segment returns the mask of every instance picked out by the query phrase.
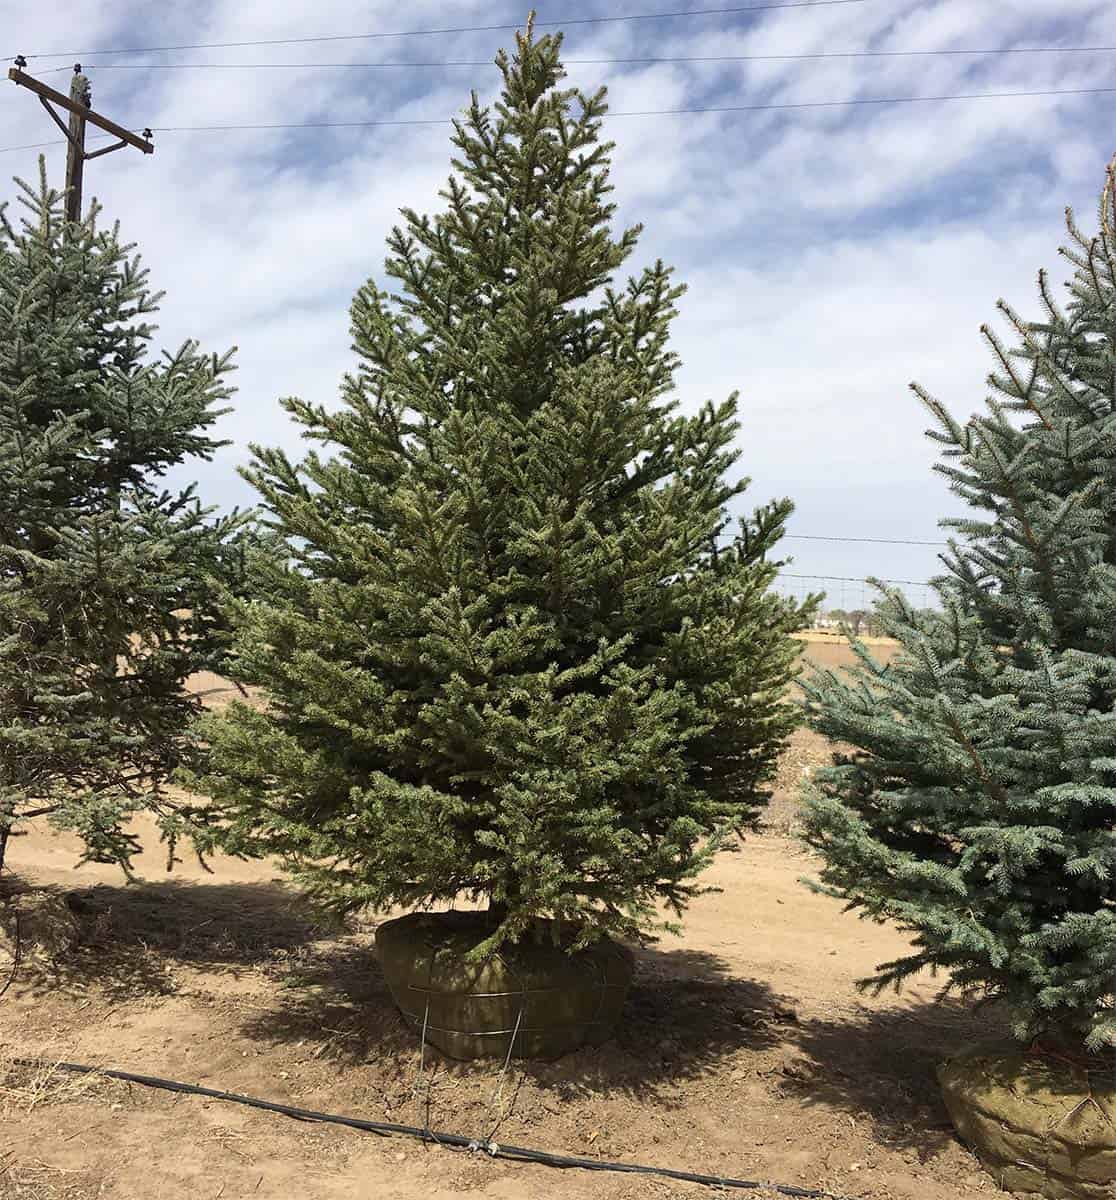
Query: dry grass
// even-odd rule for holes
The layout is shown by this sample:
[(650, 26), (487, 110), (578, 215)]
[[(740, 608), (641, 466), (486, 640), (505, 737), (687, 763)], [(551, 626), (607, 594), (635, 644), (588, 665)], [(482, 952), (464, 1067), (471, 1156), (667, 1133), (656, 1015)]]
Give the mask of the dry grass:
[(77, 927), (73, 913), (62, 890), (54, 888), (33, 889), (12, 881), (7, 883), (0, 895), (0, 987), (5, 979), (18, 950), (20, 958), (24, 960), (37, 956), (50, 960), (61, 957), (71, 950), (77, 939)]
[(213, 1147), (218, 1148), (242, 1163), (254, 1161), (255, 1152), (249, 1137), (245, 1134), (224, 1126), (217, 1126), (204, 1134), (202, 1141)]
[[(65, 913), (66, 938), (39, 937), (39, 926), (21, 922), (22, 960), (16, 973), (16, 987), (46, 996), (61, 984), (83, 992), (94, 983), (116, 1000), (176, 993), (178, 968), (182, 965), (235, 974), (244, 970), (281, 964), (309, 943), (347, 931), (346, 923), (318, 912), (290, 888), (278, 883), (204, 884), (177, 881), (131, 886), (98, 885), (70, 891), (28, 888), (17, 899), (49, 913)], [(11, 970), (13, 943), (3, 935), (4, 902), (0, 897), (0, 988)]]
[(762, 818), (762, 825), (765, 830), (787, 837), (795, 836), (800, 829), (799, 814), (802, 787), (816, 769), (831, 762), (834, 747), (818, 735), (807, 729), (800, 729), (793, 734), (779, 762), (774, 784), (774, 796)]
[(79, 1073), (65, 1070), (55, 1061), (43, 1061), (28, 1066), (0, 1049), (0, 1117), (7, 1119), (18, 1114), (26, 1115), (43, 1106), (79, 1102), (94, 1097), (111, 1108), (119, 1108), (130, 1094), (130, 1084), (97, 1073)]
[(818, 767), (829, 764), (832, 759), (832, 747), (822, 739), (805, 730), (800, 730), (793, 735), (779, 762), (774, 785), (778, 791), (797, 791)]
[(18, 1160), (11, 1154), (0, 1152), (0, 1196), (5, 1200), (95, 1200), (104, 1194), (105, 1181), (97, 1179), (88, 1172), (62, 1169), (50, 1166), (40, 1161)]

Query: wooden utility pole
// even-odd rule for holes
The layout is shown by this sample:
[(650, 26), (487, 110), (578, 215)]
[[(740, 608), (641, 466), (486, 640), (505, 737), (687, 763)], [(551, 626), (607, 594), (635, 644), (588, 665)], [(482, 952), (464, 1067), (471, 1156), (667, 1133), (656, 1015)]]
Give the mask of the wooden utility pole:
[(82, 193), (85, 153), (85, 137), (86, 121), (79, 109), (91, 109), (91, 88), (88, 78), (76, 70), (71, 80), (70, 99), (77, 107), (71, 111), (69, 119), (66, 176), (66, 215), (68, 221), (73, 222), (80, 220), (82, 204)]
[[(94, 111), (91, 106), (91, 88), (89, 80), (81, 71), (81, 64), (75, 64), (69, 97), (25, 73), (26, 58), (18, 56), (8, 74), (11, 80), (37, 94), (43, 106), (65, 135), (68, 144), (66, 174), (66, 215), (69, 223), (81, 220), (84, 163), (130, 144), (148, 155), (154, 152), (151, 129), (144, 129), (142, 138)], [(113, 144), (91, 153), (85, 152), (85, 132), (87, 124), (92, 124), (120, 139)], [(69, 122), (65, 124), (52, 104), (70, 113)]]

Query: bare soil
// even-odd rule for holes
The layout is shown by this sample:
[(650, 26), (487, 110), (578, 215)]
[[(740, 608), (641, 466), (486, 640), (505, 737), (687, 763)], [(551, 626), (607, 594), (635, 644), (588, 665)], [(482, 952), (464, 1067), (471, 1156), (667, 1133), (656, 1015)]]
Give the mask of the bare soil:
[[(829, 752), (820, 739), (803, 731), (792, 740), (766, 827), (709, 872), (713, 891), (693, 904), (682, 935), (639, 950), (637, 977), (618, 1036), (606, 1046), (549, 1063), (514, 1063), (502, 1079), (499, 1064), (455, 1064), (419, 1047), (391, 1003), (373, 953), (374, 920), (335, 924), (319, 918), (279, 880), (273, 864), (217, 859), (211, 876), (187, 861), (168, 879), (157, 847), (136, 864), (149, 883), (128, 886), (110, 867), (74, 867), (74, 842), (37, 828), (9, 850), (16, 883), (69, 934), (69, 950), (28, 955), (0, 1003), (0, 1194), (5, 1200), (208, 1200), (252, 1198), (435, 1200), (467, 1194), (486, 1200), (660, 1200), (709, 1194), (699, 1186), (630, 1176), (556, 1170), (290, 1119), (226, 1103), (11, 1063), (15, 1057), (94, 1064), (184, 1080), (319, 1110), (410, 1124), (559, 1152), (782, 1183), (875, 1200), (944, 1200), (997, 1194), (995, 1185), (953, 1136), (934, 1078), (934, 1064), (960, 1046), (997, 1032), (991, 1019), (936, 1000), (937, 982), (920, 979), (900, 996), (857, 993), (856, 981), (907, 947), (900, 932), (860, 921), (801, 883), (815, 865), (793, 836), (796, 786)], [(7, 975), (0, 949), (0, 988)]]

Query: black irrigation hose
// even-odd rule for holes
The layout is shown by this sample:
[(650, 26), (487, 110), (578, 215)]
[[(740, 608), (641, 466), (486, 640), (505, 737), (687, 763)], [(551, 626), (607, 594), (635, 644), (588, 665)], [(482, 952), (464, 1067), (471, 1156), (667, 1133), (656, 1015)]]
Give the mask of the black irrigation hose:
[(545, 1151), (480, 1140), (457, 1134), (443, 1133), (408, 1125), (374, 1121), (314, 1111), (193, 1084), (119, 1070), (64, 1062), (49, 1063), (18, 1058), (10, 1061), (22, 1066), (36, 1068), (47, 1066), (80, 1074), (95, 1074), (158, 1089), (207, 1097), (241, 1104), (305, 1121), (332, 1123), (382, 1135), (404, 1135), (445, 1146), (485, 1152), (495, 1157), (556, 1167), (656, 1176), (727, 1189), (746, 1190), (767, 1189), (796, 1200), (853, 1200), (826, 1191), (687, 1172), (673, 1169), (554, 1154)]

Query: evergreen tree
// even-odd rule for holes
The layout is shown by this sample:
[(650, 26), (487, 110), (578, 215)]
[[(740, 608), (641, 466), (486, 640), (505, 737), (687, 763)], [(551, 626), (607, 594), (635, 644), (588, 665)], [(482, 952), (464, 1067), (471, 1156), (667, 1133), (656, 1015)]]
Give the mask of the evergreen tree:
[(820, 774), (808, 806), (807, 837), (823, 858), (822, 884), (871, 919), (890, 919), (915, 935), (913, 953), (877, 969), (876, 985), (896, 984), (926, 967), (948, 970), (952, 988), (1009, 1004), (1017, 1036), (1085, 1040), (1091, 1051), (1116, 1043), (1116, 618), (1116, 175), (1111, 167), (1101, 204), (1099, 236), (1085, 237), (1066, 210), (1071, 245), (1062, 252), (1074, 268), (1063, 307), (1040, 273), (1041, 320), (1027, 322), (1001, 300), (1016, 341), (1009, 349), (988, 327), (981, 327), (996, 359), (985, 413), (960, 424), (934, 399), (913, 385), (938, 423), (931, 436), (945, 448), (938, 468), (973, 512), (965, 519), (942, 522), (954, 531), (944, 576), (935, 583), (942, 610), (915, 612), (894, 592), (878, 605), (883, 626), (902, 643), (901, 656), (883, 669), (864, 652), (854, 680), (827, 673), (807, 685), (811, 724), (823, 734), (859, 748)]
[(611, 278), (637, 245), (638, 227), (610, 234), (609, 143), (598, 140), (605, 96), (561, 89), (560, 37), (533, 38), (529, 27), (512, 59), (500, 53), (503, 93), (493, 112), (474, 99), (452, 137), (458, 154), (436, 218), (407, 211), (390, 235), (386, 272), (397, 292), (365, 284), (350, 311), (359, 369), (343, 381), (341, 410), (284, 401), (306, 438), (334, 448), (332, 458), (311, 453), (296, 467), (279, 450), (254, 448), (253, 481), (290, 553), (289, 565), (272, 568), (258, 598), (237, 608), (236, 677), (265, 689), (267, 711), (236, 705), (201, 726), (212, 758), (196, 785), (213, 797), (231, 850), (280, 856), (312, 894), (337, 907), (419, 905), (468, 895), (487, 900), (498, 921), (483, 949), (520, 936), (537, 917), (553, 917), (584, 943), (603, 933), (629, 934), (655, 923), (657, 900), (680, 912), (699, 872), (727, 834), (752, 823), (794, 713), (783, 697), (807, 610), (768, 592), (778, 565), (766, 561), (792, 508), (786, 500), (760, 508), (730, 548), (713, 549), (745, 484), (724, 478), (735, 460), (735, 398), (686, 418), (667, 397), (677, 363), (666, 343), (680, 289), (660, 261), (614, 291)]
[(160, 479), (170, 467), (192, 457), (209, 457), (219, 444), (207, 435), (226, 396), (230, 356), (204, 356), (191, 341), (156, 363), (145, 361), (155, 329), (148, 322), (160, 298), (149, 290), (146, 272), (115, 229), (98, 229), (96, 205), (81, 223), (65, 222), (62, 195), (48, 187), (43, 164), (39, 190), (17, 181), (26, 213), (17, 227), (4, 211), (0, 225), (0, 866), (11, 832), (37, 815), (81, 835), (89, 859), (126, 865), (138, 845), (126, 826), (137, 809), (154, 809), (164, 832), (173, 838), (183, 823), (159, 788), (190, 746), (185, 733), (198, 707), (182, 690), (185, 676), (201, 666), (218, 666), (226, 636), (215, 594), (239, 575), (243, 518), (208, 519), (190, 490), (166, 491)]

